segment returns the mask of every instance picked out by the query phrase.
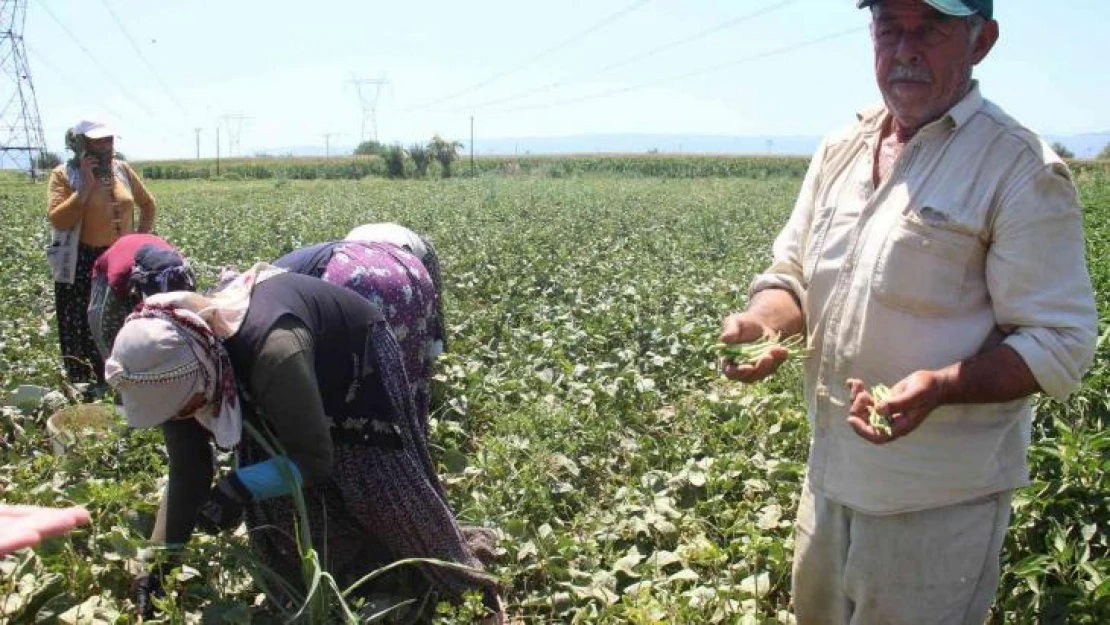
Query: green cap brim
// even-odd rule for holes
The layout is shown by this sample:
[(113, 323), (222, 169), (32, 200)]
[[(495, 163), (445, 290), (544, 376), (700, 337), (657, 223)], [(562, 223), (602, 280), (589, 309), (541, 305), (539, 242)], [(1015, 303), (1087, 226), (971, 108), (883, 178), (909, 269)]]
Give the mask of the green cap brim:
[[(959, 17), (965, 17), (977, 13), (988, 19), (993, 19), (993, 2), (989, 0), (923, 0), (928, 4), (944, 14)], [(857, 0), (857, 8), (865, 8), (875, 4), (881, 0)]]

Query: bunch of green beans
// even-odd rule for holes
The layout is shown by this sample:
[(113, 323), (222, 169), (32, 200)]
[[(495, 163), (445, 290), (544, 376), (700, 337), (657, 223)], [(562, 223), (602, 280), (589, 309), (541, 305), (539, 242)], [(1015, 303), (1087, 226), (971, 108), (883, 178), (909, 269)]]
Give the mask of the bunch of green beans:
[(880, 384), (871, 388), (869, 393), (873, 399), (873, 404), (869, 408), (869, 425), (875, 430), (888, 436), (892, 435), (890, 418), (877, 411), (876, 406), (880, 403), (887, 400), (891, 393), (891, 389), (884, 385)]
[(770, 354), (773, 348), (780, 347), (786, 349), (789, 357), (803, 355), (805, 351), (804, 345), (805, 341), (804, 336), (799, 334), (782, 341), (779, 335), (766, 336), (756, 341), (744, 343), (728, 343), (718, 342), (714, 344), (713, 351), (717, 357), (728, 359), (736, 363), (744, 363), (755, 362)]

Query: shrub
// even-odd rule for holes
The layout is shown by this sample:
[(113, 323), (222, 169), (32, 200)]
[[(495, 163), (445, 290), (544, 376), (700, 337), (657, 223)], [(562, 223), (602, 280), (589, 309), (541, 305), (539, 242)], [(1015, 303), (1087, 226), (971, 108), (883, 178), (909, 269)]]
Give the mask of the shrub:
[(430, 141), (428, 145), (428, 149), (436, 160), (441, 164), (444, 178), (451, 177), (452, 173), (451, 164), (458, 159), (457, 149), (463, 146), (459, 141), (449, 141), (436, 134)]
[(386, 163), (387, 175), (391, 178), (405, 178), (405, 149), (399, 144), (395, 144), (385, 149), (384, 158)]
[(409, 154), (415, 165), (416, 171), (416, 175), (423, 178), (427, 173), (428, 168), (433, 158), (433, 154), (426, 146), (419, 144), (412, 144), (408, 149)]
[(360, 143), (354, 150), (353, 154), (357, 156), (360, 155), (364, 156), (375, 155), (385, 156), (385, 152), (388, 148), (375, 140), (368, 140)]
[(62, 162), (60, 157), (56, 153), (44, 151), (39, 154), (35, 159), (34, 165), (36, 169), (43, 170), (51, 170)]

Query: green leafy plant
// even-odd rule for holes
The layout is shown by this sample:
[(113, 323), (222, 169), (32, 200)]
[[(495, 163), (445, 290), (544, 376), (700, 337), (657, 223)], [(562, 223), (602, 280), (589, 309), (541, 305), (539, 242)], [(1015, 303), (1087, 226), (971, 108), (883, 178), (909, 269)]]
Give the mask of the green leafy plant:
[[(476, 159), (483, 176), (421, 183), (386, 179), (382, 159), (241, 159), (270, 171), (270, 179), (161, 178), (149, 184), (168, 216), (155, 227), (190, 258), (204, 289), (225, 265), (243, 267), (313, 243), (342, 238), (354, 223), (395, 220), (433, 238), (443, 263), (450, 350), (436, 363), (429, 440), (448, 499), (464, 524), (495, 527), (500, 537), (489, 570), (502, 580), (509, 618), (522, 622), (643, 623), (789, 622), (793, 523), (810, 437), (798, 368), (785, 368), (757, 386), (724, 381), (709, 363), (713, 340), (705, 335), (726, 313), (743, 308), (750, 277), (763, 268), (773, 237), (789, 214), (805, 168), (805, 159), (647, 156), (618, 157), (519, 157), (513, 176), (497, 175), (506, 159)], [(991, 617), (994, 623), (1110, 623), (1110, 364), (1110, 265), (1098, 261), (1110, 248), (1110, 174), (1104, 165), (1074, 162), (1103, 337), (1082, 388), (1065, 402), (1038, 399), (1029, 456), (1032, 485), (1017, 492), (1002, 558), (1002, 578)], [(61, 456), (53, 454), (44, 421), (58, 408), (37, 404), (0, 414), (0, 484), (5, 502), (89, 506), (93, 524), (0, 561), (0, 621), (42, 620), (98, 610), (108, 622), (126, 622), (132, 609), (129, 585), (161, 497), (166, 461), (158, 432), (122, 429), (80, 439)], [(40, 253), (44, 187), (16, 176), (0, 182), (0, 285), (0, 390), (31, 384), (61, 391), (52, 287)], [(283, 623), (304, 604), (284, 611), (268, 599), (242, 535), (194, 539), (188, 561), (164, 607), (185, 621)], [(355, 597), (385, 578), (378, 576), (342, 598), (356, 619), (398, 620), (417, 612), (438, 623), (472, 622), (478, 606), (447, 604), (426, 596)], [(345, 618), (321, 553), (317, 593), (327, 594), (331, 615)], [(207, 165), (203, 162), (143, 163), (186, 178)], [(344, 162), (377, 167), (344, 174)], [(316, 564), (308, 558), (307, 579), (317, 579)], [(379, 575), (393, 575), (412, 566), (406, 563)], [(307, 606), (301, 618), (327, 611)]]

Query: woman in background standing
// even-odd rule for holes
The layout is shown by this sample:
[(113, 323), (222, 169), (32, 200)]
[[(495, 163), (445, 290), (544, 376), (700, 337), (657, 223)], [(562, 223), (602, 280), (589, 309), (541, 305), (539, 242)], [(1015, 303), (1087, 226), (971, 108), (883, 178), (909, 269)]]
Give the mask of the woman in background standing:
[[(92, 394), (104, 387), (103, 364), (88, 322), (88, 310), (91, 288), (90, 272), (98, 257), (120, 237), (134, 231), (146, 233), (152, 231), (155, 214), (155, 202), (134, 170), (125, 162), (115, 158), (114, 147), (115, 132), (102, 122), (84, 119), (66, 132), (66, 147), (74, 153), (73, 158), (52, 170), (48, 186), (48, 219), (55, 235), (47, 254), (55, 284), (55, 300), (60, 349), (66, 373), (71, 383), (96, 383), (85, 392)], [(133, 211), (138, 205), (141, 215), (137, 225), (133, 223)]]

